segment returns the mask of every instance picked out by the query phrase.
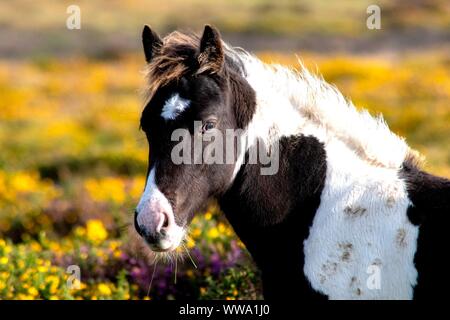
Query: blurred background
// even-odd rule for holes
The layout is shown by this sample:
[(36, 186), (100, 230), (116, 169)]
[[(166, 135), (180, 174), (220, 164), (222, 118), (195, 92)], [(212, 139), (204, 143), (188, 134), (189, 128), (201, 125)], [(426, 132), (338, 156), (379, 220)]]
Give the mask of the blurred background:
[[(322, 73), (325, 79), (334, 84), (359, 107), (367, 108), (374, 114), (383, 113), (392, 130), (406, 138), (409, 144), (427, 156), (426, 170), (450, 177), (450, 2), (446, 0), (376, 1), (276, 0), (228, 0), (210, 1), (186, 0), (164, 1), (149, 0), (115, 1), (16, 1), (0, 1), (0, 299), (168, 299), (189, 297), (199, 299), (261, 299), (259, 276), (247, 252), (213, 203), (195, 218), (187, 244), (191, 257), (183, 251), (184, 261), (157, 262), (128, 231), (134, 207), (144, 186), (147, 161), (147, 145), (143, 133), (139, 131), (139, 118), (142, 105), (138, 90), (145, 84), (142, 72), (144, 65), (140, 36), (143, 25), (149, 24), (162, 35), (177, 29), (200, 32), (206, 22), (217, 26), (228, 43), (256, 52), (265, 62), (275, 62), (297, 67), (297, 54), (311, 70)], [(66, 28), (67, 6), (77, 4), (81, 11), (81, 30), (70, 30)], [(366, 25), (367, 6), (377, 4), (381, 10), (381, 30), (369, 30)], [(71, 265), (80, 266), (81, 280), (71, 287), (66, 284), (72, 279), (66, 268)]]

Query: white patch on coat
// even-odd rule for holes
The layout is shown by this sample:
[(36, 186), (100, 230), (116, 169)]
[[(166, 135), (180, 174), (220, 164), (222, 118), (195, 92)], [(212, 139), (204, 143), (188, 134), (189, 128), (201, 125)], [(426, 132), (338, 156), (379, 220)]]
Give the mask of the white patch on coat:
[[(333, 299), (411, 299), (417, 279), (417, 273), (413, 261), (417, 246), (418, 228), (410, 223), (407, 216), (407, 208), (411, 204), (407, 196), (405, 182), (399, 178), (398, 173), (406, 157), (411, 151), (403, 139), (392, 133), (381, 117), (374, 118), (366, 111), (359, 111), (335, 88), (322, 79), (311, 74), (301, 66), (301, 70), (297, 72), (281, 66), (264, 64), (260, 60), (244, 51), (236, 50), (226, 46), (227, 52), (232, 58), (243, 62), (245, 70), (243, 75), (255, 91), (257, 103), (256, 111), (246, 130), (249, 137), (248, 149), (260, 137), (268, 145), (284, 136), (311, 135), (324, 144), (327, 157), (327, 174), (321, 202), (310, 230), (310, 234), (304, 243), (305, 262), (304, 271), (313, 288)], [(381, 267), (381, 290), (368, 290), (366, 283), (370, 275), (366, 272), (372, 264)], [(234, 170), (236, 175), (243, 163), (239, 162)]]
[(137, 222), (140, 228), (149, 228), (156, 229), (162, 220), (158, 219), (157, 215), (162, 212), (165, 212), (169, 221), (169, 226), (167, 229), (167, 236), (166, 243), (163, 243), (163, 247), (170, 247), (172, 246), (177, 247), (181, 242), (184, 236), (184, 229), (176, 224), (173, 209), (168, 199), (159, 189), (155, 180), (155, 168), (152, 168), (148, 176), (145, 189), (137, 206)]
[(163, 118), (166, 120), (173, 120), (185, 110), (189, 107), (190, 103), (190, 100), (180, 97), (178, 93), (174, 93), (165, 103), (162, 109), (161, 116)]
[[(412, 299), (417, 279), (417, 272), (414, 265), (414, 255), (416, 251), (419, 228), (410, 223), (407, 216), (407, 210), (410, 205), (404, 183), (398, 176), (396, 170), (374, 166), (362, 161), (341, 142), (337, 140), (329, 142), (326, 146), (328, 168), (320, 205), (315, 215), (309, 236), (304, 242), (305, 265), (304, 272), (314, 289), (326, 295), (331, 299)], [(380, 269), (381, 285), (379, 290), (368, 288), (367, 281), (370, 276), (367, 271), (371, 265), (378, 265)]]

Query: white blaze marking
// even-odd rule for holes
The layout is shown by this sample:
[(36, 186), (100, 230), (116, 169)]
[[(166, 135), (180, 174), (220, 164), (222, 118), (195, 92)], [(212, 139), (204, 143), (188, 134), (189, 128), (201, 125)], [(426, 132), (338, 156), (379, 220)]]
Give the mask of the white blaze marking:
[(190, 100), (185, 99), (180, 97), (178, 93), (175, 93), (167, 100), (163, 107), (161, 115), (165, 120), (173, 120), (186, 109), (188, 108), (190, 104)]
[(184, 232), (183, 228), (178, 226), (175, 222), (174, 212), (170, 203), (166, 196), (158, 188), (155, 181), (155, 170), (153, 167), (149, 174), (144, 192), (137, 206), (137, 220), (139, 227), (146, 229), (152, 228), (156, 228), (158, 223), (160, 221), (157, 217), (161, 212), (165, 212), (169, 221), (168, 228), (166, 228), (167, 234), (167, 239), (173, 247), (178, 246), (182, 239)]

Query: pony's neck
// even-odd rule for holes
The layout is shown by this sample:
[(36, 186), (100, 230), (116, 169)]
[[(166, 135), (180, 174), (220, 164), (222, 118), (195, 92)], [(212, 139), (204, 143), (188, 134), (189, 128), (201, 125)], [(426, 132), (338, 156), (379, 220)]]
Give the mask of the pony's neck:
[(382, 117), (374, 118), (366, 110), (358, 111), (351, 102), (346, 100), (338, 90), (320, 78), (311, 74), (301, 64), (299, 72), (277, 65), (267, 65), (254, 56), (242, 51), (233, 51), (229, 49), (229, 55), (234, 56), (235, 60), (240, 60), (245, 70), (243, 76), (256, 93), (256, 108), (253, 118), (248, 127), (250, 141), (254, 141), (258, 138), (264, 140), (268, 145), (284, 136), (288, 137), (301, 134), (314, 136), (324, 143), (331, 140), (339, 140), (348, 148), (364, 161), (376, 166), (396, 169), (401, 167), (406, 158), (417, 159), (417, 155), (407, 145), (404, 140), (390, 131)]
[(326, 173), (326, 158), (323, 146), (315, 137), (294, 136), (289, 138), (285, 137), (280, 139), (280, 166), (277, 174), (264, 176), (260, 172), (260, 165), (244, 163), (236, 176), (232, 185), (219, 200), (220, 205), (227, 218), (240, 238), (252, 255), (262, 273), (266, 292), (278, 292), (282, 296), (287, 292), (291, 293), (302, 289), (301, 284), (304, 280), (302, 246), (313, 220), (314, 215), (320, 203), (320, 197), (324, 186)]

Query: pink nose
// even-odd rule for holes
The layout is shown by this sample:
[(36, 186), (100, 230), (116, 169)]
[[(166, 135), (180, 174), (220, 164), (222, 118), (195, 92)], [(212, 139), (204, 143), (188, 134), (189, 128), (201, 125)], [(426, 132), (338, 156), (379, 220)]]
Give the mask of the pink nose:
[(159, 251), (169, 250), (180, 241), (179, 230), (181, 228), (176, 225), (171, 205), (167, 198), (161, 193), (153, 193), (151, 196), (141, 202), (137, 208), (135, 218), (135, 226), (137, 231), (146, 241), (150, 246), (152, 250)]
[(163, 211), (156, 215), (158, 216), (157, 220), (160, 220), (157, 222), (156, 231), (158, 233), (160, 233), (164, 234), (168, 228), (169, 226), (169, 218), (168, 214), (164, 211)]
[(182, 239), (183, 234), (183, 229), (176, 224), (173, 208), (169, 200), (158, 188), (155, 182), (155, 171), (153, 168), (149, 174), (147, 184), (143, 194), (135, 212), (135, 226), (137, 231), (147, 242), (153, 250), (160, 251), (172, 250), (178, 246)]
[(169, 214), (164, 211), (155, 212), (147, 213), (139, 213), (136, 209), (135, 214), (135, 227), (137, 232), (150, 244), (156, 245), (167, 236), (168, 236), (171, 225), (169, 217)]

